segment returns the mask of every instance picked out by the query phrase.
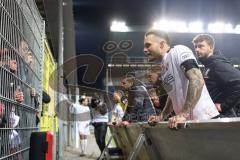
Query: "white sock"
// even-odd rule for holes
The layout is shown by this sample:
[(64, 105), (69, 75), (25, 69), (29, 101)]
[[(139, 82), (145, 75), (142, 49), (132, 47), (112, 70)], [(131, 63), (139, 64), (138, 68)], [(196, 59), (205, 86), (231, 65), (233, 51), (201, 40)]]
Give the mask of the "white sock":
[(84, 150), (83, 151), (85, 155), (87, 152), (87, 139), (84, 139)]
[(80, 142), (80, 153), (83, 153), (84, 151), (84, 140), (81, 139)]

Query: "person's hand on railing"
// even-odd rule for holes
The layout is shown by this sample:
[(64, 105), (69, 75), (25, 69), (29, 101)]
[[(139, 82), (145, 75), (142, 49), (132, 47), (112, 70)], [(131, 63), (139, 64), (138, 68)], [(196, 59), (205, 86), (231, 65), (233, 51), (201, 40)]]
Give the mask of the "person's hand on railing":
[(125, 121), (123, 121), (119, 123), (120, 128), (121, 127), (125, 127), (131, 124), (129, 123), (131, 122)]
[(107, 124), (108, 126), (112, 126), (113, 124), (113, 122), (108, 122)]
[(172, 129), (178, 129), (178, 124), (181, 123), (185, 123), (187, 120), (186, 116), (187, 117), (185, 114), (180, 114), (175, 116), (174, 116), (170, 118), (169, 119), (168, 123), (168, 127)]
[(163, 121), (163, 116), (164, 118), (163, 114), (158, 115), (160, 116), (150, 116), (148, 120), (149, 125), (153, 126), (157, 124), (158, 122)]

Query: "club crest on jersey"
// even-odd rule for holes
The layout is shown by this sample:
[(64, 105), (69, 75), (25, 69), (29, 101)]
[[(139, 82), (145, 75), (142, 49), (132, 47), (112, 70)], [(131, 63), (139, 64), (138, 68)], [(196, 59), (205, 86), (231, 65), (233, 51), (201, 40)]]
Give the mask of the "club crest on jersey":
[(209, 78), (208, 73), (209, 75), (210, 69), (209, 68), (205, 68), (204, 73), (203, 74), (204, 78)]

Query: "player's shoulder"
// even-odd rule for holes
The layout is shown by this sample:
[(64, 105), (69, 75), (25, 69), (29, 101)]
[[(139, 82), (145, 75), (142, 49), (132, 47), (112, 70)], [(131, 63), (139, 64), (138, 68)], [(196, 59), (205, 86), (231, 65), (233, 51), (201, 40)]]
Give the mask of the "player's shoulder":
[(193, 53), (190, 48), (186, 47), (188, 46), (181, 45), (177, 45), (173, 47), (173, 52), (172, 56), (174, 56), (177, 60), (177, 61), (181, 63), (182, 62), (189, 59), (195, 59), (195, 57)]
[(184, 45), (175, 45), (173, 48), (174, 51), (179, 52), (192, 52), (191, 49)]
[(181, 45), (177, 45), (173, 47), (171, 51), (173, 54), (173, 55), (177, 57), (185, 55), (190, 55), (188, 56), (193, 55), (193, 53), (190, 48), (186, 47), (188, 46)]

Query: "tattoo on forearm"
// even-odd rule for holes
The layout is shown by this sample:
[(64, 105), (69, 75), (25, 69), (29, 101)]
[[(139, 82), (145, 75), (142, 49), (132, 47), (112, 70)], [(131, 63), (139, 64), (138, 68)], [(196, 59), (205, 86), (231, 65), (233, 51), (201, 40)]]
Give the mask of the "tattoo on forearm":
[(187, 95), (185, 103), (183, 107), (183, 113), (187, 113), (186, 114), (185, 116), (190, 118), (191, 120), (192, 118), (192, 112), (199, 99), (201, 95), (202, 89), (204, 84), (204, 80), (203, 78), (200, 70), (196, 68), (191, 68), (193, 69), (188, 70), (185, 74), (187, 78), (189, 81), (188, 89), (187, 91)]

